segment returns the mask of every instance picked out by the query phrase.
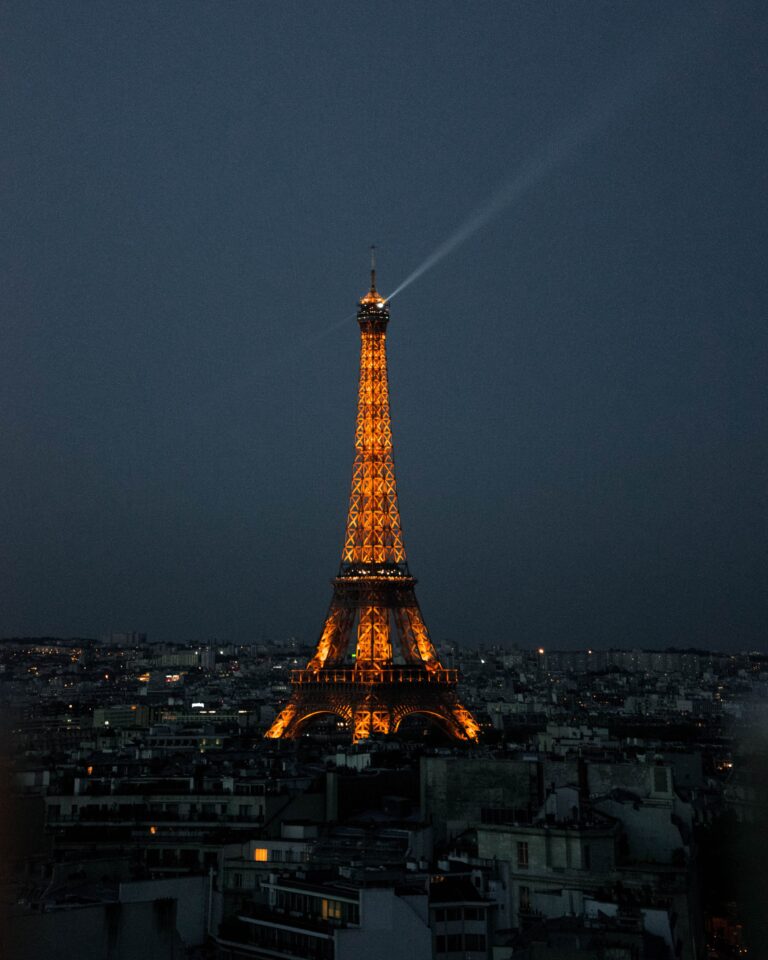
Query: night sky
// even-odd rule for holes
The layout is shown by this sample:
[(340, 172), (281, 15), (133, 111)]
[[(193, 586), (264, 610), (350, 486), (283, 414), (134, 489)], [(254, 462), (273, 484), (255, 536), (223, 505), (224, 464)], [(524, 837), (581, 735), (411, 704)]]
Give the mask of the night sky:
[(425, 617), (436, 640), (533, 645), (766, 647), (766, 402), (768, 5), (762, 2), (258, 2), (6, 0), (0, 18), (2, 266), (0, 385), (0, 636), (147, 631), (153, 640), (317, 638), (339, 562), (353, 453), (359, 330), (351, 314), (367, 286), (368, 245), (378, 244), (380, 288), (389, 293), (479, 210), (507, 192), (505, 208), (393, 300), (388, 343), (398, 482), (406, 545)]

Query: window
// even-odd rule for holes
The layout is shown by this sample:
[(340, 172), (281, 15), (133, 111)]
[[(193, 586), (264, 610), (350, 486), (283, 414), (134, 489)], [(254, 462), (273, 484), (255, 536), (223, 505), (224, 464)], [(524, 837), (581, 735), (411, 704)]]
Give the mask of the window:
[(322, 899), (322, 918), (329, 920), (342, 920), (342, 905), (340, 901), (326, 899)]
[(519, 913), (526, 913), (530, 911), (530, 888), (527, 886), (520, 886), (518, 893)]
[(283, 850), (276, 848), (272, 850), (272, 854), (270, 860), (276, 862), (282, 862), (283, 858)]
[(518, 841), (516, 845), (517, 849), (517, 866), (521, 869), (528, 869), (529, 865), (529, 854), (528, 843), (523, 841)]
[(243, 885), (243, 877), (241, 873), (237, 872), (233, 874), (233, 886), (237, 889), (241, 889)]
[(668, 788), (667, 767), (655, 767), (653, 775), (654, 779), (654, 791), (658, 793), (664, 793), (668, 792)]
[(469, 907), (464, 909), (464, 920), (479, 921), (484, 920), (484, 909), (477, 907)]
[(464, 943), (464, 949), (468, 951), (485, 951), (486, 947), (486, 939), (484, 935), (480, 934), (465, 934)]
[(450, 934), (446, 936), (446, 948), (447, 952), (460, 952), (462, 949), (462, 934)]
[(446, 950), (446, 939), (445, 935), (438, 935), (436, 938), (436, 953), (444, 953)]
[(458, 921), (462, 919), (462, 913), (460, 908), (456, 907), (450, 907), (445, 910), (445, 919), (448, 921)]
[(254, 852), (253, 860), (257, 862), (267, 862), (269, 858), (268, 855), (268, 848), (256, 848)]
[(441, 908), (435, 910), (435, 918), (436, 922), (441, 922), (445, 921), (445, 910)]

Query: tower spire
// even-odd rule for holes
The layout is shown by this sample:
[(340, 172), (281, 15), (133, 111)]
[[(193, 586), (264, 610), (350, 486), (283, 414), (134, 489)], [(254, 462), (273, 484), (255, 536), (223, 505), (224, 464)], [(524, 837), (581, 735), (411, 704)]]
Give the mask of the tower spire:
[(374, 307), (378, 310), (383, 310), (386, 306), (386, 299), (378, 293), (376, 287), (376, 249), (375, 245), (370, 245), (370, 276), (371, 278), (369, 291), (363, 296), (359, 302), (361, 306), (369, 305)]
[(375, 245), (371, 245), (370, 249), (371, 255), (371, 284), (370, 291), (372, 294), (376, 294), (376, 260), (375, 255), (376, 249)]

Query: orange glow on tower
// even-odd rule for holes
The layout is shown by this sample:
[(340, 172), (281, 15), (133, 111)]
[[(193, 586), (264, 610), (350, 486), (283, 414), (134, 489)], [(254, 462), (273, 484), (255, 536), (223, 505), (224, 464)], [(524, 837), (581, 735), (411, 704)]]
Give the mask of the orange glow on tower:
[(360, 299), (357, 317), (361, 333), (360, 373), (351, 492), (340, 570), (335, 580), (333, 597), (315, 653), (304, 670), (292, 671), (292, 695), (265, 735), (269, 738), (295, 738), (306, 721), (319, 714), (335, 714), (348, 723), (355, 741), (395, 732), (403, 718), (412, 713), (429, 714), (456, 740), (477, 740), (480, 726), (456, 696), (457, 673), (442, 667), (421, 615), (407, 563), (397, 498), (386, 358), (386, 331), (390, 316), (387, 301), (376, 291), (375, 266), (372, 262), (370, 290)]

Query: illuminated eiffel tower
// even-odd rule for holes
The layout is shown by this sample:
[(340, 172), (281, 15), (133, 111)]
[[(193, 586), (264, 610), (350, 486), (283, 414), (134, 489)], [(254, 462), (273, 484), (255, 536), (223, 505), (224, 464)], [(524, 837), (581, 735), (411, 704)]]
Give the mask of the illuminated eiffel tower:
[(379, 734), (393, 734), (408, 714), (430, 715), (449, 734), (459, 740), (477, 741), (480, 726), (456, 696), (457, 671), (443, 668), (425, 626), (415, 594), (416, 581), (408, 570), (397, 499), (386, 367), (386, 331), (389, 318), (388, 304), (375, 288), (375, 262), (371, 262), (371, 289), (359, 302), (357, 317), (361, 332), (360, 380), (351, 493), (341, 564), (327, 616), (315, 653), (304, 669), (291, 671), (292, 695), (265, 735), (269, 738), (295, 738), (307, 720), (320, 714), (335, 714), (350, 724), (354, 742)]

